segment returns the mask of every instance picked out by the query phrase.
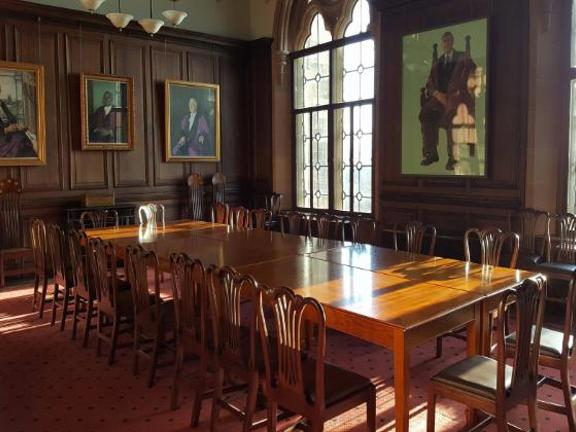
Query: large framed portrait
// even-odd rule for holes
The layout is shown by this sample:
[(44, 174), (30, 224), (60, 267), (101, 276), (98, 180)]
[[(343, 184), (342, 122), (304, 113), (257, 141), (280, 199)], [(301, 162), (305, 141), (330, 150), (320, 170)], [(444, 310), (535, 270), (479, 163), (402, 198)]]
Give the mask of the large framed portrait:
[(132, 150), (134, 146), (133, 137), (133, 78), (94, 74), (81, 74), (81, 131), (82, 135), (81, 142), (81, 150)]
[(0, 166), (27, 166), (44, 165), (46, 160), (45, 131), (44, 68), (40, 65), (8, 62), (0, 62)]
[(165, 85), (165, 146), (166, 162), (202, 161), (211, 162), (220, 161), (220, 90), (219, 85), (171, 80), (166, 80)]
[(488, 19), (475, 20), (403, 36), (402, 107), (402, 125), (401, 172), (405, 175), (450, 176), (486, 176), (487, 147), (486, 138), (487, 115), (488, 37)]

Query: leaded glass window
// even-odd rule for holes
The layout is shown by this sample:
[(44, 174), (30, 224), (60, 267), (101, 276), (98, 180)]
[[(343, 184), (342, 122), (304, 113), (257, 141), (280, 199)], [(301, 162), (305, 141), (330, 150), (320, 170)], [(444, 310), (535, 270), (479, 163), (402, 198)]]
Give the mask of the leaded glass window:
[(567, 210), (571, 212), (576, 212), (576, 0), (572, 0), (572, 23), (571, 46), (571, 51), (570, 90), (571, 99), (570, 104), (570, 136), (568, 162), (567, 195)]

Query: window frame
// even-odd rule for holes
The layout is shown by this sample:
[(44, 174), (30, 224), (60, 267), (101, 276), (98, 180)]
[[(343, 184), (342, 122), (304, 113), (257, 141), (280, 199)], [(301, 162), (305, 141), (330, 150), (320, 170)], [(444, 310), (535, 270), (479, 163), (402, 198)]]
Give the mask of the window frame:
[[(374, 151), (376, 102), (376, 63), (374, 67), (374, 96), (370, 99), (362, 99), (350, 102), (333, 102), (333, 88), (334, 80), (333, 61), (334, 51), (339, 48), (372, 39), (376, 50), (376, 42), (373, 34), (369, 27), (368, 31), (350, 36), (344, 37), (311, 47), (299, 49), (288, 55), (291, 73), (291, 113), (292, 171), (292, 198), (295, 210), (313, 213), (327, 213), (350, 216), (352, 215), (373, 216), (376, 202), (374, 183), (375, 171)], [(334, 171), (335, 167), (334, 154), (334, 111), (340, 109), (349, 107), (353, 118), (354, 107), (372, 104), (373, 129), (372, 134), (372, 194), (371, 213), (355, 211), (354, 199), (352, 195), (352, 211), (340, 210), (335, 209), (334, 194)], [(298, 114), (309, 114), (318, 111), (327, 111), (328, 117), (328, 209), (321, 209), (313, 207), (314, 201), (312, 197), (311, 201), (312, 207), (299, 207), (297, 199), (297, 190), (296, 129), (296, 118)], [(295, 83), (294, 64), (297, 59), (328, 50), (330, 71), (329, 82), (329, 104), (302, 108), (295, 108)], [(313, 178), (311, 174), (310, 185), (313, 186)], [(311, 144), (310, 149), (311, 156), (313, 147)], [(354, 143), (351, 147), (351, 153), (354, 147)], [(351, 181), (352, 192), (354, 186)], [(310, 129), (313, 123), (310, 122)], [(314, 189), (311, 187), (311, 194)]]

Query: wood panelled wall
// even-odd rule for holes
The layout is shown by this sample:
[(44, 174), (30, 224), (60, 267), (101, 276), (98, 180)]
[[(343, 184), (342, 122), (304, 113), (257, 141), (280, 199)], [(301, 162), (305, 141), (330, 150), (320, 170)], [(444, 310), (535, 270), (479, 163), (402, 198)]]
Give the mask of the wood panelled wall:
[[(496, 225), (505, 226), (508, 212), (525, 204), (526, 145), (528, 101), (528, 59), (529, 23), (527, 0), (372, 0), (372, 4), (378, 9), (380, 69), (378, 98), (379, 106), (377, 121), (379, 132), (375, 142), (378, 165), (375, 185), (379, 196), (378, 211), (380, 219), (387, 224), (415, 219), (436, 225), (440, 233), (460, 235), (467, 227)], [(401, 175), (401, 125), (402, 35), (483, 17), (489, 17), (489, 86), (487, 114), (488, 172), (486, 178), (452, 178), (410, 177)]]
[[(27, 215), (38, 215), (58, 219), (62, 217), (64, 207), (77, 206), (83, 193), (90, 192), (115, 192), (118, 202), (162, 201), (173, 218), (183, 214), (186, 177), (193, 172), (198, 172), (209, 178), (218, 170), (228, 176), (231, 199), (241, 201), (252, 176), (250, 113), (250, 93), (247, 89), (250, 45), (244, 42), (168, 29), (151, 39), (133, 24), (122, 33), (115, 30), (104, 17), (55, 8), (27, 4), (14, 0), (1, 0), (0, 5), (0, 60), (44, 64), (46, 93), (47, 165), (39, 167), (0, 168), (0, 178), (11, 176), (21, 180), (24, 188), (24, 203)], [(164, 163), (164, 82), (167, 78), (221, 84), (222, 163)], [(80, 76), (82, 72), (130, 76), (134, 78), (135, 149), (128, 152), (80, 151)]]

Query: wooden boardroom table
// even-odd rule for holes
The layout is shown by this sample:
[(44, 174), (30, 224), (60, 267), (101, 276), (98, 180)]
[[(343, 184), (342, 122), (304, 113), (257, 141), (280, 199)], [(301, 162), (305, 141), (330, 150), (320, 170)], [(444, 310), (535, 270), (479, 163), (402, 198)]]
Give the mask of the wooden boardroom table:
[(157, 254), (162, 270), (169, 271), (169, 257), (172, 252), (185, 252), (208, 265), (229, 265), (244, 273), (253, 275), (258, 282), (273, 286), (284, 285), (292, 288), (301, 295), (315, 297), (325, 308), (328, 327), (389, 349), (394, 353), (395, 417), (397, 431), (409, 431), (409, 389), (410, 353), (415, 346), (455, 329), (467, 327), (467, 352), (469, 356), (488, 350), (487, 338), (482, 336), (490, 333), (487, 316), (505, 290), (518, 286), (523, 280), (536, 275), (528, 272), (496, 267), (490, 267), (443, 258), (412, 254), (365, 245), (360, 245), (259, 230), (235, 230), (225, 225), (196, 221), (180, 221), (154, 229), (127, 227), (87, 230), (88, 236), (110, 240), (116, 247), (120, 257), (127, 245), (139, 244)]

